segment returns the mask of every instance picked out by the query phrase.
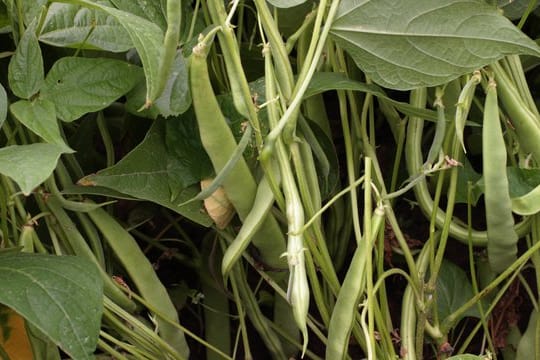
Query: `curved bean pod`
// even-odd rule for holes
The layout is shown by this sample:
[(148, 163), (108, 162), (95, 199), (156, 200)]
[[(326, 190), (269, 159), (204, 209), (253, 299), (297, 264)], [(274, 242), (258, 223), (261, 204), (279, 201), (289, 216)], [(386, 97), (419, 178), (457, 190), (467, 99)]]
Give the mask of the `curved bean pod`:
[[(408, 125), (407, 132), (405, 152), (406, 156), (406, 163), (408, 171), (411, 176), (415, 176), (422, 168), (423, 162), (421, 145), (424, 121), (422, 118), (415, 117), (411, 117)], [(417, 184), (414, 188), (415, 197), (425, 215), (429, 218), (433, 212), (434, 204), (428, 188), (425, 178)], [(466, 244), (469, 242), (469, 230), (465, 227), (460, 225), (455, 222), (451, 222), (449, 229), (450, 236)], [(473, 229), (470, 234), (471, 240), (474, 246), (487, 246), (488, 239), (486, 231), (481, 231)], [(425, 89), (412, 90), (411, 97), (411, 104), (420, 107), (425, 107)], [(529, 231), (530, 225), (530, 219), (526, 219), (515, 225), (515, 230), (519, 237), (523, 236)], [(442, 228), (445, 221), (445, 213), (442, 209), (438, 209), (436, 213), (436, 224), (438, 228)]]

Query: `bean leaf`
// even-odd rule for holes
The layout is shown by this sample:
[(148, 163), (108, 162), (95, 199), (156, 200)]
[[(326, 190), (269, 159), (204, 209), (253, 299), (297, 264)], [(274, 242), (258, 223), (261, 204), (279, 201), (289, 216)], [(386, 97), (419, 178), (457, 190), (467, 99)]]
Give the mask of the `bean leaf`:
[(133, 0), (110, 0), (119, 9), (128, 12), (143, 18), (147, 19), (153, 23), (159, 25), (160, 28), (164, 30), (167, 28), (167, 24), (161, 5), (159, 1)]
[(43, 60), (38, 41), (34, 33), (34, 27), (29, 27), (23, 35), (17, 47), (16, 51), (9, 64), (8, 73), (9, 84), (12, 92), (17, 96), (21, 98), (28, 99), (38, 92), (43, 82), (44, 77)]
[(124, 27), (112, 16), (107, 14), (100, 10), (82, 8), (76, 5), (68, 4), (52, 3), (49, 8), (39, 39), (40, 41), (50, 45), (64, 47), (91, 49), (99, 49), (114, 52), (121, 52), (129, 50), (133, 45)]
[[(170, 121), (159, 117), (154, 123), (142, 143), (140, 144), (114, 166), (102, 170), (95, 174), (87, 176), (78, 182), (82, 185), (95, 185), (108, 188), (139, 199), (151, 201), (169, 208), (190, 219), (205, 226), (209, 226), (211, 222), (207, 215), (201, 212), (201, 202), (196, 202), (181, 206), (177, 206), (195, 196), (199, 190), (188, 186), (190, 182), (200, 179), (193, 175), (191, 166), (198, 165), (205, 160), (195, 152), (190, 151), (186, 153), (187, 157), (183, 159), (167, 148), (165, 131), (166, 127), (165, 121)], [(188, 142), (177, 142), (178, 149), (191, 146)], [(199, 154), (206, 155), (203, 150)]]
[(48, 100), (38, 99), (32, 102), (25, 100), (21, 100), (11, 105), (10, 109), (15, 118), (44, 140), (49, 143), (65, 146), (67, 152), (71, 152), (65, 143), (60, 133), (56, 116), (55, 105)]
[(147, 98), (145, 103), (152, 103), (155, 99), (149, 99), (149, 94), (154, 94), (159, 70), (160, 58), (160, 50), (163, 43), (164, 35), (159, 26), (151, 22), (146, 19), (125, 11), (120, 10), (92, 2), (88, 0), (62, 0), (65, 2), (83, 5), (89, 8), (98, 9), (102, 10), (115, 18), (124, 28), (128, 34), (141, 59), (146, 77), (147, 93)]
[(140, 105), (145, 102), (145, 98), (147, 91), (144, 82), (141, 81), (134, 89), (127, 94), (127, 101), (126, 106), (128, 110), (135, 115), (154, 119), (160, 115), (164, 117), (175, 116), (182, 114), (188, 109), (191, 104), (191, 95), (189, 87), (187, 69), (187, 64), (180, 50), (176, 55), (171, 71), (171, 74), (162, 93), (150, 108), (140, 110)]
[(70, 122), (79, 118), (85, 114), (103, 109), (132, 89), (142, 75), (141, 68), (122, 61), (103, 58), (84, 58), (64, 57), (56, 62), (48, 73), (43, 87), (40, 94), (41, 99), (46, 99), (55, 104), (57, 116), (63, 121)]
[(508, 54), (527, 54), (540, 56), (540, 49), (536, 43), (529, 38), (493, 7), (481, 1), (473, 0), (400, 0), (388, 2), (369, 0), (361, 1), (342, 1), (331, 31), (334, 38), (351, 56), (359, 67), (373, 80), (384, 87), (403, 90), (442, 84), (497, 60)]
[(98, 270), (95, 265), (82, 258), (70, 256), (58, 256), (20, 253), (16, 254), (8, 254), (0, 255), (0, 287), (4, 290), (0, 291), (0, 303), (10, 307), (22, 315), (25, 319), (44, 333), (73, 359), (93, 359), (93, 353), (96, 347), (101, 323), (103, 288), (102, 281)]
[(54, 144), (38, 143), (27, 145), (16, 145), (5, 147), (0, 149), (0, 173), (10, 177), (17, 183), (25, 195), (29, 195), (32, 190), (48, 178), (55, 168), (58, 160), (61, 154), (66, 152), (66, 147)]
[(308, 0), (267, 0), (269, 3), (278, 8), (288, 8), (300, 5), (306, 2)]
[[(437, 302), (437, 308), (440, 319), (444, 319), (458, 309), (474, 296), (472, 286), (464, 270), (452, 263), (445, 260), (442, 264), (438, 279), (436, 284)], [(476, 307), (472, 307), (462, 316), (479, 317), (479, 313)], [(455, 320), (459, 321), (460, 319)]]

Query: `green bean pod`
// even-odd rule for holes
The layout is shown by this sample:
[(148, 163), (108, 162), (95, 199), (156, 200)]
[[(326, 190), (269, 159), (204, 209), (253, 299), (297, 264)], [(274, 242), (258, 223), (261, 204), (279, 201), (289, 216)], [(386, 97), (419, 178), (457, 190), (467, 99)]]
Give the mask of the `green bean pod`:
[[(408, 124), (405, 151), (407, 168), (410, 176), (416, 176), (422, 168), (423, 159), (422, 156), (422, 137), (424, 122), (423, 118), (417, 117), (411, 117)], [(469, 235), (474, 246), (487, 246), (488, 238), (486, 231), (472, 230), (469, 234), (469, 230), (455, 222), (450, 222), (449, 234), (454, 238), (468, 245)], [(421, 209), (427, 217), (431, 217), (433, 213), (434, 207), (433, 199), (430, 194), (426, 180), (425, 179), (418, 182), (414, 187), (415, 196)], [(422, 109), (425, 105), (426, 89), (416, 89), (411, 94), (411, 104)], [(526, 219), (515, 225), (515, 230), (519, 236), (524, 236), (529, 230), (531, 222)], [(444, 225), (446, 213), (442, 210), (437, 208), (435, 221), (438, 228), (442, 228)]]
[(488, 241), (487, 245), (489, 262), (494, 272), (501, 272), (514, 262), (517, 256), (517, 245), (518, 237), (513, 228), (514, 222), (506, 172), (507, 155), (502, 128), (500, 122), (495, 81), (490, 80), (488, 84), (484, 111), (482, 137), (483, 172), (485, 187), (485, 198)]
[(35, 230), (34, 226), (31, 224), (24, 224), (21, 232), (19, 237), (18, 246), (22, 247), (21, 251), (33, 253), (34, 251), (34, 237), (37, 236)]
[[(328, 331), (328, 339), (326, 351), (326, 359), (346, 359), (350, 334), (356, 317), (357, 307), (362, 295), (364, 294), (366, 283), (365, 270), (366, 266), (367, 256), (372, 256), (371, 253), (366, 252), (366, 247), (358, 247), (355, 252), (341, 288), (332, 314)], [(384, 210), (381, 208), (376, 208), (373, 213), (371, 225), (372, 229), (371, 235), (371, 239), (364, 238), (363, 241), (369, 241), (371, 245), (377, 236), (384, 219)]]
[(157, 317), (158, 331), (162, 338), (185, 358), (189, 358), (189, 349), (183, 333), (169, 322), (178, 323), (178, 315), (175, 307), (165, 288), (156, 274), (152, 265), (129, 232), (118, 223), (115, 218), (102, 209), (99, 208), (87, 213), (99, 230), (103, 235), (109, 246), (113, 251), (140, 293), (143, 298), (154, 308), (166, 317), (168, 321)]
[(444, 141), (446, 130), (446, 126), (445, 109), (442, 98), (443, 96), (443, 92), (441, 88), (436, 88), (436, 99), (434, 104), (437, 110), (438, 119), (437, 120), (434, 138), (431, 147), (430, 147), (425, 165), (427, 168), (431, 168), (438, 158)]
[(136, 308), (135, 304), (113, 281), (111, 277), (105, 270), (96, 257), (75, 224), (63, 208), (60, 201), (57, 197), (53, 196), (47, 199), (46, 204), (47, 208), (55, 218), (57, 227), (56, 232), (63, 236), (67, 240), (65, 246), (70, 247), (75, 255), (85, 258), (95, 263), (99, 268), (104, 284), (104, 291), (105, 295), (128, 311), (133, 312)]
[(506, 111), (510, 117), (518, 138), (520, 146), (525, 151), (533, 154), (534, 159), (540, 163), (540, 143), (538, 140), (540, 137), (540, 120), (528, 107), (526, 103), (520, 96), (518, 91), (505, 72), (500, 65), (496, 63), (490, 67), (494, 71), (498, 85), (498, 93), (501, 101)]
[(252, 209), (246, 218), (245, 221), (233, 242), (229, 246), (225, 252), (223, 257), (221, 269), (223, 275), (227, 277), (232, 267), (240, 257), (249, 244), (253, 236), (259, 229), (262, 225), (274, 202), (274, 196), (266, 177), (261, 180), (261, 181), (258, 187), (254, 205)]
[[(214, 93), (208, 71), (207, 59), (208, 49), (206, 43), (202, 42), (194, 47), (190, 61), (190, 82), (193, 105), (203, 146), (211, 160), (216, 173), (220, 172), (227, 164), (237, 147), (237, 143), (227, 122), (220, 108)], [(257, 185), (245, 160), (240, 158), (224, 180), (222, 185), (225, 190), (227, 196), (236, 210), (243, 223), (252, 209), (256, 195)], [(282, 264), (279, 256), (285, 251), (285, 242), (281, 230), (273, 217), (269, 216), (264, 219), (263, 224), (253, 238), (253, 244), (258, 248), (265, 263), (275, 268), (279, 268)]]

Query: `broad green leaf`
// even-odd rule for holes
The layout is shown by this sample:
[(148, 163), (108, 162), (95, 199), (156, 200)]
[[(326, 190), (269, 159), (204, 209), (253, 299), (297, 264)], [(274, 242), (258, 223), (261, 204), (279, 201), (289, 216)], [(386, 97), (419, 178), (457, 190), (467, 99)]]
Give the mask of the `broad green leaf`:
[(188, 111), (184, 116), (178, 117), (172, 117), (165, 120), (165, 144), (167, 153), (173, 155), (169, 157), (167, 167), (170, 174), (169, 183), (171, 190), (172, 198), (176, 197), (179, 191), (202, 180), (211, 176), (214, 173), (212, 164), (202, 145), (195, 117), (193, 111)]
[(47, 100), (37, 99), (31, 102), (26, 100), (21, 100), (11, 105), (10, 109), (15, 118), (33, 132), (49, 143), (66, 147), (66, 152), (70, 151), (68, 146), (65, 143), (61, 135), (57, 121), (55, 107), (53, 103)]
[(48, 0), (23, 0), (22, 3), (24, 18), (24, 22), (27, 26), (28, 25), (39, 15), (42, 10), (43, 6), (47, 4)]
[(52, 3), (48, 11), (39, 39), (40, 41), (54, 46), (75, 48), (94, 49), (100, 49), (113, 52), (121, 52), (129, 50), (133, 45), (124, 27), (112, 16), (107, 14), (100, 10), (82, 8), (76, 5), (68, 4)]
[(170, 76), (160, 97), (152, 105), (158, 108), (160, 115), (166, 117), (179, 115), (185, 112), (191, 104), (191, 96), (188, 79), (188, 72), (187, 65), (181, 51), (178, 51), (171, 69)]
[(35, 35), (33, 27), (29, 27), (23, 35), (17, 47), (16, 51), (9, 64), (8, 73), (8, 77), (11, 91), (17, 96), (21, 98), (28, 99), (38, 92), (43, 83), (44, 75), (43, 60), (39, 43)]
[(154, 119), (160, 115), (164, 117), (177, 116), (185, 112), (191, 104), (191, 96), (188, 79), (188, 71), (186, 62), (180, 50), (177, 54), (171, 70), (171, 74), (160, 97), (156, 100), (150, 108), (141, 110), (140, 109), (141, 104), (145, 102), (145, 98), (147, 91), (144, 82), (140, 82), (131, 92), (127, 94), (127, 101), (126, 105), (129, 111), (136, 115)]
[(485, 360), (489, 359), (489, 358), (485, 356), (481, 356), (469, 354), (460, 354), (462, 355), (458, 355), (447, 358), (447, 360)]
[(6, 119), (7, 113), (8, 104), (6, 91), (5, 91), (4, 87), (0, 84), (0, 129)]
[[(440, 319), (444, 319), (458, 309), (473, 297), (473, 291), (472, 286), (464, 270), (449, 261), (444, 260), (442, 264), (436, 284), (437, 308)], [(471, 317), (479, 317), (479, 313), (477, 307), (471, 307), (462, 317), (468, 316)], [(455, 321), (458, 322), (460, 318)]]
[(368, 0), (342, 1), (332, 27), (331, 33), (338, 44), (348, 52), (360, 68), (374, 81), (384, 87), (403, 90), (442, 84), (495, 61), (508, 54), (527, 54), (540, 56), (540, 49), (536, 43), (526, 36), (495, 8), (477, 0), (399, 0), (388, 2)]
[(103, 288), (102, 282), (97, 266), (79, 257), (19, 253), (0, 256), (0, 287), (4, 290), (0, 291), (0, 302), (15, 310), (29, 322), (44, 333), (72, 358), (77, 359), (92, 359), (97, 343), (101, 323)]
[[(171, 191), (174, 185), (178, 185), (187, 180), (186, 175), (180, 180), (175, 177), (184, 172), (189, 173), (193, 171), (173, 153), (169, 152), (166, 146), (165, 119), (159, 118), (154, 123), (142, 143), (140, 144), (115, 165), (100, 171), (96, 174), (87, 176), (78, 182), (82, 185), (95, 185), (108, 188), (139, 199), (151, 201), (169, 208), (190, 219), (205, 226), (209, 226), (211, 222), (207, 215), (201, 213), (201, 202), (195, 202), (179, 207), (178, 205), (190, 199), (198, 193), (197, 189), (179, 187)], [(198, 160), (188, 160), (194, 162)]]
[(164, 31), (166, 30), (167, 26), (166, 20), (161, 5), (158, 1), (138, 0), (111, 0), (114, 5), (119, 9), (133, 14), (146, 19), (155, 24), (156, 24)]
[(65, 146), (60, 146), (55, 144), (38, 143), (27, 145), (14, 145), (6, 147), (0, 149), (0, 173), (12, 178), (18, 185), (25, 195), (29, 195), (35, 187), (39, 185), (49, 177), (55, 168), (59, 157), (66, 150)]
[(156, 99), (149, 99), (149, 95), (155, 92), (160, 60), (160, 50), (162, 46), (164, 37), (163, 31), (155, 24), (143, 18), (127, 12), (113, 8), (94, 3), (88, 0), (61, 0), (64, 2), (78, 4), (95, 9), (100, 9), (112, 16), (124, 27), (138, 53), (143, 65), (146, 77), (147, 97), (145, 103), (152, 102)]
[(57, 116), (62, 120), (68, 122), (75, 120), (87, 113), (97, 111), (105, 108), (120, 97), (127, 93), (135, 85), (142, 75), (140, 68), (122, 61), (104, 58), (82, 58), (64, 57), (57, 61), (46, 76), (45, 82), (40, 94), (40, 98), (49, 100), (55, 104)]
[(281, 8), (288, 8), (300, 5), (306, 2), (308, 0), (267, 0), (270, 4), (276, 7)]

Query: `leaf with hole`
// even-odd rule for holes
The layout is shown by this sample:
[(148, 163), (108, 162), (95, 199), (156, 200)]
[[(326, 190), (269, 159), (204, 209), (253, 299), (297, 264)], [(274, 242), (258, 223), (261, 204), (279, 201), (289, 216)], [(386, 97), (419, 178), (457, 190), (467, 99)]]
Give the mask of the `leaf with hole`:
[(384, 2), (371, 0), (342, 1), (331, 29), (331, 33), (336, 42), (346, 50), (358, 65), (373, 81), (387, 88), (403, 90), (442, 84), (495, 61), (509, 54), (526, 54), (540, 56), (540, 47), (524, 34), (495, 8), (483, 2), (475, 0), (419, 0), (413, 1), (401, 0)]
[(40, 99), (46, 99), (55, 104), (57, 116), (62, 120), (68, 122), (74, 121), (87, 113), (102, 110), (132, 89), (142, 76), (142, 72), (140, 68), (122, 61), (104, 58), (83, 58), (65, 57), (55, 62), (45, 78), (45, 82), (40, 94)]

